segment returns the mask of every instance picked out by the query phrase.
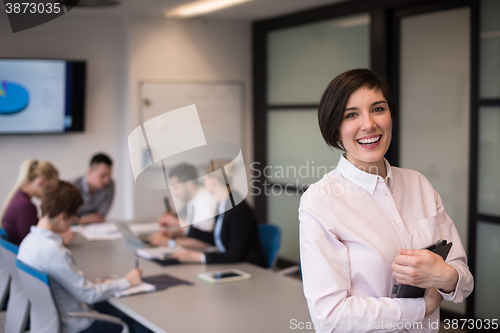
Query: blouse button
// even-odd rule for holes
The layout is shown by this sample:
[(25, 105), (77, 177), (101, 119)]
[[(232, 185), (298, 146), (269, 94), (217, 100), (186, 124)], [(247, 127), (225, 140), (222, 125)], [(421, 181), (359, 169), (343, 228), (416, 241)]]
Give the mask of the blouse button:
[(398, 224), (401, 222), (400, 218), (399, 220), (398, 218), (395, 222)]

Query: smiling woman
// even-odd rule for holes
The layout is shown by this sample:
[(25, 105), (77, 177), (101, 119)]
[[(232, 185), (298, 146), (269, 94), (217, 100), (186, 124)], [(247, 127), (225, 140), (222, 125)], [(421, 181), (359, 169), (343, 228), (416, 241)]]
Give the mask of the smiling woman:
[[(301, 260), (305, 294), (313, 322), (328, 323), (316, 328), (316, 332), (329, 332), (338, 327), (343, 331), (371, 331), (375, 322), (383, 332), (400, 332), (407, 324), (420, 323), (418, 332), (438, 332), (439, 306), (443, 299), (457, 303), (463, 301), (473, 290), (473, 278), (468, 268), (465, 252), (454, 224), (445, 211), (439, 195), (423, 175), (415, 171), (391, 166), (384, 157), (391, 143), (394, 109), (394, 105), (388, 85), (381, 77), (367, 69), (356, 69), (341, 74), (329, 84), (320, 101), (318, 117), (321, 132), (328, 145), (345, 151), (336, 168), (310, 187), (301, 198), (299, 211)], [(423, 298), (393, 298), (392, 286), (399, 283), (427, 289)], [(426, 250), (418, 250), (441, 239), (454, 243), (446, 262), (438, 255)]]

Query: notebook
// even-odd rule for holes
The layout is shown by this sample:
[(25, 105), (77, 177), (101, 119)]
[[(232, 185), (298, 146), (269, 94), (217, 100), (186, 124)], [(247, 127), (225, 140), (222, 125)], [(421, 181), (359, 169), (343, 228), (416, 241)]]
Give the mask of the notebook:
[(142, 283), (138, 285), (115, 293), (114, 296), (118, 298), (122, 297), (151, 292), (163, 290), (169, 287), (180, 285), (194, 285), (191, 282), (179, 279), (166, 274), (159, 275), (142, 278)]

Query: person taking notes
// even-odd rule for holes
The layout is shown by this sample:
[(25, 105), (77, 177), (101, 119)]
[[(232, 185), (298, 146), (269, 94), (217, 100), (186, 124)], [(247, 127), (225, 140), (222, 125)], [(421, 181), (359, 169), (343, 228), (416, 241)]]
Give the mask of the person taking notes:
[[(152, 235), (151, 242), (154, 245), (167, 245), (171, 236), (185, 236), (188, 232), (191, 225), (202, 231), (211, 232), (214, 226), (214, 218), (204, 219), (200, 218), (203, 216), (212, 216), (216, 209), (216, 203), (211, 194), (197, 182), (198, 174), (195, 167), (189, 164), (180, 164), (171, 169), (169, 176), (169, 183), (171, 186), (172, 194), (180, 202), (185, 203), (185, 212), (181, 212), (179, 217), (174, 216), (169, 210), (159, 218), (158, 222), (162, 227), (169, 228), (169, 231), (161, 231)], [(184, 220), (188, 226), (181, 229), (179, 218)]]
[(92, 312), (88, 305), (105, 300), (110, 297), (117, 291), (141, 284), (141, 269), (132, 269), (125, 277), (101, 283), (93, 283), (85, 279), (82, 272), (76, 267), (71, 251), (64, 246), (61, 237), (56, 234), (65, 232), (76, 218), (79, 207), (84, 203), (79, 191), (73, 184), (59, 180), (58, 183), (45, 189), (42, 198), (42, 216), (37, 225), (31, 227), (31, 231), (20, 245), (17, 259), (49, 275), (51, 279), (54, 296), (58, 306), (62, 324), (61, 333), (88, 332), (121, 332), (121, 326), (93, 320), (88, 318), (69, 317), (68, 312)]
[[(195, 224), (190, 227), (187, 239), (182, 237), (174, 239), (182, 246), (189, 246), (190, 239), (197, 240), (209, 245), (215, 245), (219, 251), (206, 253), (187, 249), (183, 249), (176, 252), (171, 256), (182, 262), (221, 263), (226, 263), (247, 262), (264, 267), (268, 266), (267, 264), (260, 245), (257, 221), (252, 210), (245, 200), (240, 200), (241, 196), (236, 192), (231, 190), (225, 179), (219, 174), (212, 171), (212, 166), (208, 165), (206, 169), (207, 176), (204, 177), (205, 187), (218, 202), (217, 210), (218, 212), (213, 232), (209, 232), (198, 229)], [(221, 160), (216, 160), (212, 162), (215, 170), (220, 170), (229, 162)], [(233, 201), (241, 203), (232, 208), (231, 200), (233, 196)], [(229, 179), (231, 175), (225, 175)]]

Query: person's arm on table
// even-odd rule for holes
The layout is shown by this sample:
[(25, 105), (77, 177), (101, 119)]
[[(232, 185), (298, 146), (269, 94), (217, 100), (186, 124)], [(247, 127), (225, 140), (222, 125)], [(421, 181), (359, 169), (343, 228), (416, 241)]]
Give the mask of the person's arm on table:
[[(226, 242), (223, 244), (226, 250), (224, 253), (218, 252), (206, 253), (206, 263), (235, 263), (244, 261), (246, 258), (252, 233), (254, 230), (256, 222), (252, 214), (249, 214), (247, 210), (242, 208), (235, 208), (230, 212), (226, 212), (226, 214), (230, 214), (231, 218), (224, 221), (223, 223), (229, 225), (229, 235)], [(226, 226), (222, 225), (224, 229)]]
[(179, 245), (185, 248), (198, 249), (202, 250), (203, 249), (211, 245), (209, 244), (194, 238), (188, 237), (179, 237), (175, 238), (177, 245)]
[(170, 227), (174, 226), (176, 227), (180, 227), (180, 222), (178, 218), (176, 216), (169, 212), (166, 212), (165, 214), (161, 216), (158, 220), (158, 224), (163, 227)]
[(202, 252), (191, 250), (186, 249), (182, 249), (173, 253), (171, 257), (185, 263), (204, 263), (206, 262), (206, 258), (204, 253)]
[(149, 240), (152, 245), (159, 246), (167, 246), (169, 242), (171, 239), (171, 237), (167, 236), (164, 231), (160, 230), (152, 234), (149, 238)]
[(50, 276), (56, 280), (60, 285), (80, 301), (88, 304), (92, 304), (106, 299), (110, 297), (117, 291), (137, 285), (141, 282), (141, 269), (135, 269), (129, 272), (126, 276), (122, 278), (101, 283), (93, 283), (85, 279), (82, 271), (75, 267), (73, 257), (68, 250), (64, 253), (58, 253), (54, 255), (54, 259), (51, 263), (50, 272)]
[(164, 231), (158, 231), (150, 236), (150, 241), (152, 245), (161, 246), (168, 246), (171, 239), (175, 239), (176, 244), (186, 248), (201, 249), (205, 248), (211, 245), (204, 242), (194, 238), (190, 237), (177, 237), (175, 238), (171, 237), (169, 233)]
[[(187, 247), (197, 249), (202, 249), (211, 246), (215, 245), (213, 236), (213, 232), (209, 232), (203, 231), (191, 226), (187, 237), (176, 238), (176, 243), (184, 247)], [(187, 249), (182, 249), (175, 252), (172, 257), (182, 262), (197, 262), (206, 263), (206, 254), (200, 252)]]

